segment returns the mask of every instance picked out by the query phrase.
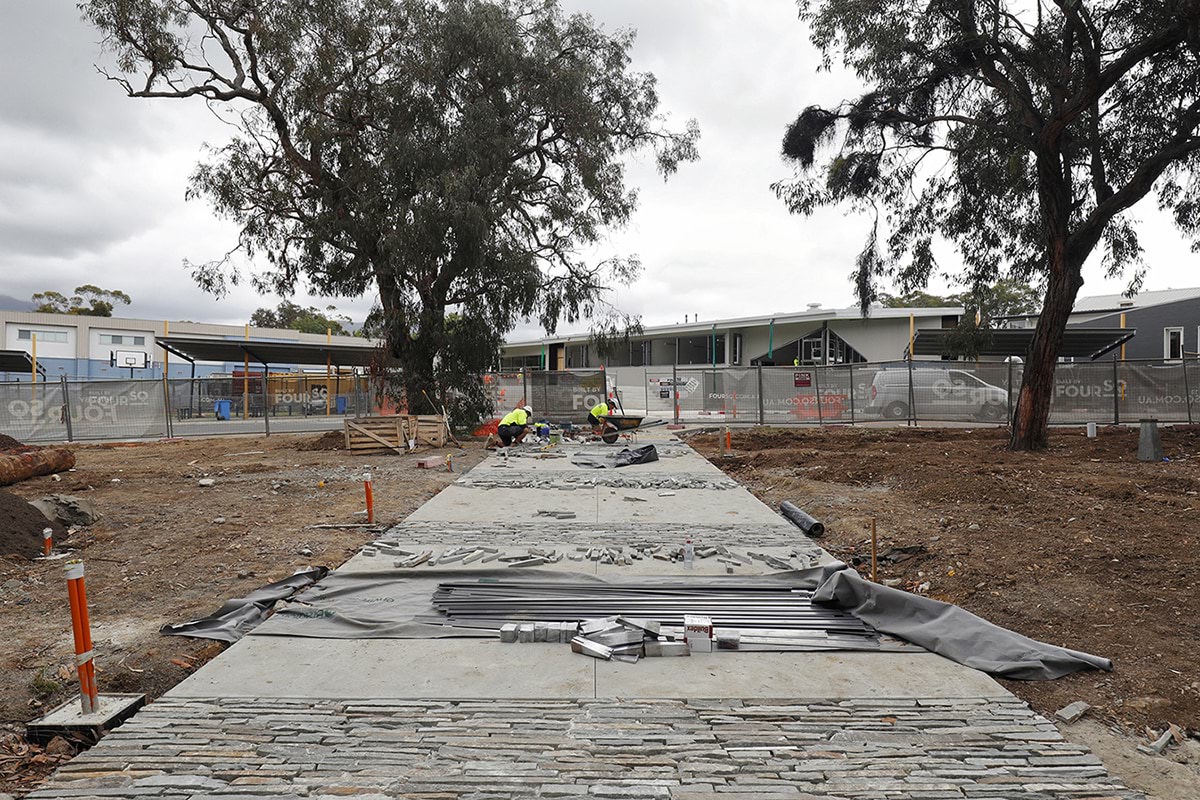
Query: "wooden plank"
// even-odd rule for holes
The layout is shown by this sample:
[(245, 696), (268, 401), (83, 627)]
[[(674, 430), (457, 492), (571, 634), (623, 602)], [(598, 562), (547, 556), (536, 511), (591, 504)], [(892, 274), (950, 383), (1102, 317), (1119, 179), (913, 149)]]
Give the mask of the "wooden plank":
[(378, 442), (386, 447), (395, 451), (403, 455), (405, 452), (395, 445), (389, 442), (385, 439), (366, 429), (354, 423), (347, 421), (347, 425), (352, 429), (357, 431)]

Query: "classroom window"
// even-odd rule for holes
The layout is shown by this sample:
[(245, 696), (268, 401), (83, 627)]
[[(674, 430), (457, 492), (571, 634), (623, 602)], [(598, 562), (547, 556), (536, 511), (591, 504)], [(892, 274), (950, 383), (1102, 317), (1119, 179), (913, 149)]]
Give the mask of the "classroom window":
[(39, 342), (54, 343), (68, 343), (68, 336), (66, 331), (58, 331), (18, 329), (18, 340), (31, 341), (34, 334)]
[(1175, 327), (1173, 328), (1164, 328), (1164, 358), (1174, 360), (1183, 359), (1183, 327)]

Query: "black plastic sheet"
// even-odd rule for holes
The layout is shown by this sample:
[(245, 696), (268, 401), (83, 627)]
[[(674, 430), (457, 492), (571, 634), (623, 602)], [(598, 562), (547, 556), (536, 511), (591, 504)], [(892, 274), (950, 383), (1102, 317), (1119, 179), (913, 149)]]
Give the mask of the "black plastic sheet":
[(1108, 659), (1038, 641), (998, 626), (956, 606), (867, 581), (841, 562), (827, 566), (811, 602), (844, 609), (881, 632), (891, 634), (962, 664), (993, 675), (1022, 680), (1049, 680), (1086, 669), (1113, 670), (1112, 662)]
[(268, 618), (277, 602), (288, 598), (323, 579), (329, 572), (328, 567), (314, 567), (261, 587), (245, 597), (230, 599), (214, 613), (202, 618), (181, 623), (164, 625), (160, 630), (161, 634), (211, 639), (232, 643), (237, 641)]
[(625, 448), (614, 454), (601, 456), (583, 452), (572, 457), (572, 463), (578, 466), (600, 469), (616, 468), (634, 465), (651, 463), (659, 460), (656, 446), (651, 444), (632, 448)]

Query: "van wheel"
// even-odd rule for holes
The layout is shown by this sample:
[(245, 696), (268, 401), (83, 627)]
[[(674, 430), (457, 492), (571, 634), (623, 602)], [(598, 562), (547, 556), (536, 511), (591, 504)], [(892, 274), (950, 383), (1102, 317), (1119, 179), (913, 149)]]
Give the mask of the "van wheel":
[(986, 403), (981, 409), (979, 415), (980, 419), (990, 422), (998, 422), (1004, 419), (1005, 413), (1005, 407), (998, 403)]
[(908, 406), (904, 403), (897, 401), (886, 406), (883, 410), (883, 417), (894, 420), (907, 419), (909, 415)]

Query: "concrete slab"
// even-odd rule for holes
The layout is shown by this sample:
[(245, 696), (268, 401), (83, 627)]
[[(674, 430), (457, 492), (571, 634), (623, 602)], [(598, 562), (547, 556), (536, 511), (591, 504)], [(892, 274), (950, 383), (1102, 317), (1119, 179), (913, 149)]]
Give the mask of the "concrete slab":
[[(760, 523), (766, 525), (778, 525), (780, 517), (742, 488), (719, 490), (674, 490), (672, 495), (660, 496), (660, 490), (634, 489), (618, 489), (598, 486), (596, 497), (598, 505), (597, 521), (625, 526), (643, 521), (671, 521), (681, 525), (692, 524)], [(624, 500), (625, 495), (636, 498), (642, 502)]]
[[(406, 519), (416, 521), (444, 521), (479, 522), (491, 519), (511, 521), (543, 521), (548, 518), (537, 514), (538, 510), (576, 512), (578, 521), (597, 522), (597, 488), (589, 487), (567, 490), (508, 488), (480, 489), (449, 485)], [(561, 520), (566, 526), (573, 520)]]
[(502, 644), (497, 640), (331, 640), (250, 635), (169, 692), (170, 697), (210, 698), (234, 696), (272, 698), (404, 698), (503, 698), (518, 699), (594, 697), (594, 661), (571, 653), (568, 644)]
[(929, 652), (912, 654), (865, 652), (812, 653), (735, 653), (717, 652), (683, 658), (645, 658), (634, 664), (597, 661), (596, 696), (602, 698), (822, 698), (837, 700), (853, 698), (903, 698), (1010, 697), (1009, 693), (984, 673), (968, 669)]

